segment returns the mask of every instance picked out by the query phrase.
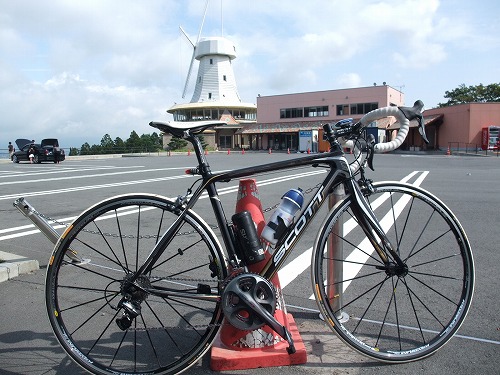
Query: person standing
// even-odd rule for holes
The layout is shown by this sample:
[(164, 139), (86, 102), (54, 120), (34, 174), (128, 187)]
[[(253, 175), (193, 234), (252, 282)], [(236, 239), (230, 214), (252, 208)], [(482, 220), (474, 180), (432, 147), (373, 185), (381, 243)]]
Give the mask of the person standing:
[(61, 150), (58, 146), (53, 148), (54, 158), (54, 163), (60, 163)]
[(10, 159), (12, 160), (12, 157), (15, 150), (12, 144), (11, 143), (10, 141), (8, 144), (8, 150)]
[(33, 163), (34, 161), (35, 152), (35, 148), (34, 144), (32, 144), (29, 149), (28, 152), (28, 157), (30, 161), (30, 163)]

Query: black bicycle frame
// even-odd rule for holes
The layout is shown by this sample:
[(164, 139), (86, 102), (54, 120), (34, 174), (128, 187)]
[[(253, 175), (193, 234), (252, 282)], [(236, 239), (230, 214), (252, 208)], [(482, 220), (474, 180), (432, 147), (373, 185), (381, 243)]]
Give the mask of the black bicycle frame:
[(332, 191), (338, 184), (343, 183), (347, 191), (354, 195), (354, 209), (355, 215), (366, 234), (386, 265), (389, 260), (378, 244), (380, 240), (387, 247), (393, 256), (401, 261), (397, 255), (392, 251), (392, 247), (362, 194), (350, 171), (349, 164), (340, 147), (322, 155), (313, 155), (213, 174), (197, 137), (192, 136), (188, 139), (194, 146), (196, 155), (198, 159), (198, 167), (194, 173), (201, 176), (202, 182), (187, 200), (179, 205), (180, 215), (159, 240), (143, 265), (136, 273), (131, 281), (135, 280), (141, 274), (148, 273), (178, 230), (186, 214), (196, 203), (203, 192), (207, 192), (230, 260), (237, 260), (234, 239), (230, 225), (227, 220), (216, 187), (216, 183), (227, 182), (235, 179), (273, 171), (285, 170), (309, 165), (315, 167), (325, 167), (329, 169), (328, 174), (293, 225), (289, 227), (287, 231), (277, 243), (273, 254), (259, 274), (267, 279), (272, 278), (280, 268), (292, 249)]

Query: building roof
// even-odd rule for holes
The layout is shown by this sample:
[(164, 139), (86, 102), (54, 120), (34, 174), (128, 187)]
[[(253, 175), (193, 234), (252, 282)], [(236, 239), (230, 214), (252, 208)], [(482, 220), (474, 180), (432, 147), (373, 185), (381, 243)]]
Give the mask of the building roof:
[(206, 101), (202, 102), (187, 103), (179, 104), (175, 104), (167, 110), (168, 113), (172, 113), (179, 110), (208, 109), (248, 109), (252, 109), (257, 110), (257, 105), (250, 103), (234, 102), (214, 101)]
[[(434, 125), (440, 125), (440, 123), (442, 123), (444, 115), (442, 114), (435, 114), (437, 115), (432, 115), (424, 117), (424, 120), (425, 126)], [(389, 130), (393, 130), (401, 128), (400, 127), (400, 123), (398, 122), (393, 122), (395, 123), (389, 125), (389, 126), (385, 127), (385, 129)], [(410, 121), (410, 128), (413, 127), (417, 127), (419, 123), (415, 120), (411, 120), (413, 121)], [(377, 127), (381, 128), (383, 127), (379, 126)]]
[(269, 124), (257, 123), (245, 125), (241, 130), (237, 131), (237, 134), (247, 134), (270, 133), (288, 133), (297, 132), (301, 130), (319, 129), (326, 121), (315, 121), (311, 122), (284, 123), (271, 123)]

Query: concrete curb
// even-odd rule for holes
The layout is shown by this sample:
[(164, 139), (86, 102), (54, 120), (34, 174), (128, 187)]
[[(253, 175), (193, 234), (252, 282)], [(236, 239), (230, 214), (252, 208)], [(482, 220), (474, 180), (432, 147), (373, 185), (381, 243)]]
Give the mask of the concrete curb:
[(27, 258), (12, 254), (0, 251), (0, 260), (3, 260), (0, 264), (0, 282), (6, 281), (18, 276), (22, 274), (26, 274), (35, 271), (39, 269), (39, 262), (35, 260), (31, 260)]

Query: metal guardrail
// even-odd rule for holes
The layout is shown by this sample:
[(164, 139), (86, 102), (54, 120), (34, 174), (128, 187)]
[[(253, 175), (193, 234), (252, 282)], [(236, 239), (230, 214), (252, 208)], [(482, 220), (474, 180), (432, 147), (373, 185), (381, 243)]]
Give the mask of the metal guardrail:
[(491, 149), (483, 150), (481, 145), (477, 144), (461, 142), (448, 142), (448, 148), (452, 154), (455, 153), (484, 156), (495, 156), (500, 157), (500, 149), (493, 150)]

